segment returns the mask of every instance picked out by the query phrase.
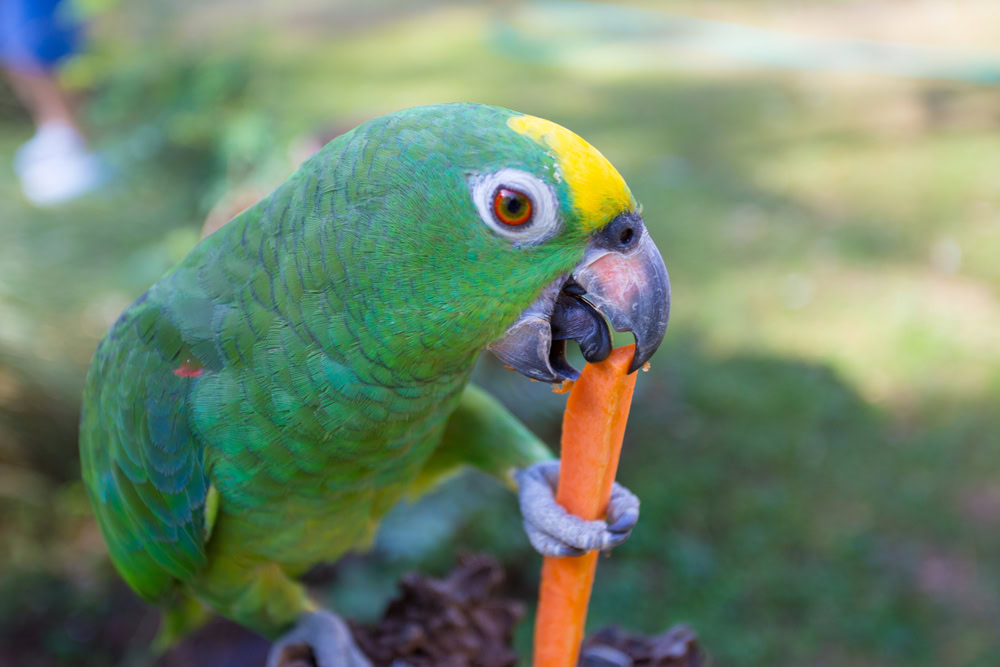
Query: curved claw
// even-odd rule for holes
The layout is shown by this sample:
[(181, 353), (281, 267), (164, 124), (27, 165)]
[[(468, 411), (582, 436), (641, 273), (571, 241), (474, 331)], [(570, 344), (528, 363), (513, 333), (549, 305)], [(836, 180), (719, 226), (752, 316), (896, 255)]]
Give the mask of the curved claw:
[(616, 481), (613, 485), (606, 518), (609, 523), (608, 530), (614, 532), (628, 532), (636, 525), (639, 515), (640, 502), (637, 496)]
[(322, 609), (302, 616), (294, 628), (276, 641), (270, 650), (267, 661), (267, 667), (283, 667), (292, 663), (307, 660), (310, 656), (317, 667), (371, 667), (371, 663), (358, 648), (346, 623), (333, 613)]
[(619, 545), (627, 539), (638, 519), (639, 502), (636, 496), (619, 484), (614, 485), (608, 511), (608, 518), (613, 524), (609, 526), (605, 521), (587, 521), (570, 514), (555, 501), (555, 490), (559, 476), (559, 461), (553, 461), (536, 464), (515, 474), (525, 530), (533, 547), (543, 555), (550, 556), (579, 555), (584, 552), (594, 550), (607, 550)]

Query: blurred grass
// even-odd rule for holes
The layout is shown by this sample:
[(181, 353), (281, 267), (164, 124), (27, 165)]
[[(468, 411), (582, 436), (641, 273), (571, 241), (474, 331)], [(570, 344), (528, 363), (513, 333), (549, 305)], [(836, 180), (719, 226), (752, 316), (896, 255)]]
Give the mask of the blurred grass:
[[(560, 121), (598, 146), (628, 179), (671, 272), (675, 298), (671, 329), (650, 373), (641, 377), (619, 475), (643, 500), (643, 520), (630, 541), (601, 564), (590, 619), (594, 627), (613, 622), (653, 633), (681, 620), (692, 623), (718, 665), (991, 665), (1000, 605), (1000, 412), (1000, 262), (1000, 199), (995, 91), (964, 84), (857, 76), (598, 69), (547, 65), (496, 49), (490, 7), (304, 3), (296, 10), (262, 1), (251, 19), (232, 3), (184, 4), (169, 10), (144, 1), (98, 15), (92, 52), (66, 72), (70, 82), (90, 88), (85, 117), (116, 176), (109, 189), (63, 208), (41, 212), (23, 203), (7, 159), (0, 185), (0, 556), (0, 648), (26, 635), (24, 605), (34, 605), (39, 650), (19, 664), (142, 664), (142, 643), (106, 630), (152, 623), (120, 590), (106, 563), (76, 475), (73, 424), (81, 379), (95, 342), (118, 312), (194, 244), (201, 222), (218, 199), (239, 188), (270, 188), (293, 168), (288, 147), (308, 133), (346, 128), (373, 115), (416, 104), (460, 100), (497, 104)], [(458, 479), (417, 507), (403, 507), (390, 518), (373, 556), (346, 562), (325, 594), (343, 611), (361, 617), (376, 615), (397, 574), (411, 567), (442, 571), (458, 549), (488, 549), (505, 559), (515, 592), (531, 600), (539, 565), (521, 534), (514, 500), (496, 486)], [(562, 399), (484, 360), (476, 376), (553, 443), (557, 441)], [(32, 132), (22, 114), (0, 106), (0, 154), (9, 156)], [(70, 633), (82, 608), (108, 622)]]

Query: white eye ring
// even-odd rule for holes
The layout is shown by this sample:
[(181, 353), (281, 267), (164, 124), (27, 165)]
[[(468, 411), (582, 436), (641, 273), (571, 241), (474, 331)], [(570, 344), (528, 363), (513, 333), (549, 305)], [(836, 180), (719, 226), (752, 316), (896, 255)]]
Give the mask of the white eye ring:
[[(504, 237), (516, 241), (516, 245), (535, 244), (551, 238), (558, 230), (559, 222), (557, 196), (553, 188), (534, 176), (524, 171), (511, 168), (505, 168), (492, 173), (472, 175), (469, 180), (472, 198), (478, 212), (484, 223), (494, 231)], [(508, 188), (522, 192), (530, 198), (533, 210), (531, 221), (521, 225), (508, 225), (497, 219), (493, 209), (493, 200), (498, 188)]]

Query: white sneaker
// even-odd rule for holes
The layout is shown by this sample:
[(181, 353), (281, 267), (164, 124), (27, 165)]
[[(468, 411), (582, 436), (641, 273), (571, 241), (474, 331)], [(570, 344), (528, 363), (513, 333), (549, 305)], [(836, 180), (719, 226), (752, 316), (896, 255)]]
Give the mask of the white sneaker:
[(19, 177), (23, 191), (28, 200), (39, 206), (50, 206), (66, 202), (97, 188), (104, 180), (101, 165), (95, 156), (88, 151), (84, 138), (72, 127), (62, 123), (49, 123), (40, 127), (33, 138), (19, 149), (14, 160), (14, 167)]

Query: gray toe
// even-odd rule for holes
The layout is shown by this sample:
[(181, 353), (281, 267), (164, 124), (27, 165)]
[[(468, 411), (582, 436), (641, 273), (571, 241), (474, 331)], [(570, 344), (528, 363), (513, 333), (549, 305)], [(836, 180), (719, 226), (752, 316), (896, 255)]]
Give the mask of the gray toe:
[(544, 556), (553, 557), (566, 557), (583, 555), (585, 551), (569, 545), (539, 530), (526, 521), (523, 524), (525, 531), (533, 548), (539, 553)]
[(573, 555), (592, 550), (608, 550), (627, 540), (639, 517), (639, 502), (636, 496), (619, 484), (614, 484), (608, 510), (608, 518), (612, 525), (600, 520), (588, 521), (570, 514), (555, 500), (555, 490), (558, 483), (559, 461), (539, 463), (514, 474), (518, 487), (518, 495), (526, 532), (534, 548), (544, 555), (553, 556)]
[(353, 637), (347, 624), (333, 613), (325, 610), (319, 610), (302, 616), (294, 628), (276, 642), (272, 647), (267, 660), (267, 667), (281, 667), (294, 661), (308, 657), (310, 652), (317, 667), (371, 667), (371, 663), (355, 644)]

